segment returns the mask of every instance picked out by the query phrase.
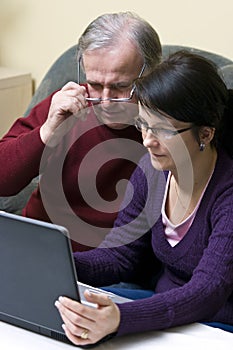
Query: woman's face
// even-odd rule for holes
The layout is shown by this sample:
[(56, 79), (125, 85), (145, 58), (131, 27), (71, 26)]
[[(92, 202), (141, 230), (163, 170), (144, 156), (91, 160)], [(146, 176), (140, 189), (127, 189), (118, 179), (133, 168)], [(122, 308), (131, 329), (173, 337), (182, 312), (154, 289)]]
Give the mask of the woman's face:
[(151, 112), (140, 105), (139, 108), (139, 117), (140, 119), (143, 141), (144, 146), (148, 149), (153, 167), (159, 170), (168, 170), (172, 172), (177, 172), (188, 167), (192, 167), (193, 162), (200, 152), (198, 143), (192, 131), (193, 127), (192, 123), (182, 122), (168, 116), (166, 117), (158, 112)]

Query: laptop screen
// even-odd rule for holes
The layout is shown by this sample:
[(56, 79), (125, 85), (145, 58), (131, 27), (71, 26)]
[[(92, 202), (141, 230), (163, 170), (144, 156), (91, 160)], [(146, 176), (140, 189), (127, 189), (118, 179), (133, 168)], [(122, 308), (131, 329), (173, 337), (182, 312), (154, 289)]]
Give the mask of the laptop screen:
[(64, 335), (61, 318), (54, 304), (55, 300), (61, 295), (67, 296), (73, 299), (80, 300), (77, 284), (77, 278), (72, 256), (69, 238), (66, 229), (62, 227), (22, 217), (17, 215), (5, 213), (0, 213), (0, 279), (1, 283), (0, 300), (0, 320), (7, 322), (32, 330), (36, 332), (56, 338), (59, 334)]

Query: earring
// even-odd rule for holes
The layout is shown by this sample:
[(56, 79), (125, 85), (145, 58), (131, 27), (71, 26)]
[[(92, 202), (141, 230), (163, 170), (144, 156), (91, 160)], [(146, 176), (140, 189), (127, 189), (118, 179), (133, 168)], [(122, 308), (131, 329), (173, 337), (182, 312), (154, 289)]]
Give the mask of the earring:
[(201, 142), (199, 146), (200, 151), (203, 152), (204, 151), (205, 147), (206, 146), (204, 142)]

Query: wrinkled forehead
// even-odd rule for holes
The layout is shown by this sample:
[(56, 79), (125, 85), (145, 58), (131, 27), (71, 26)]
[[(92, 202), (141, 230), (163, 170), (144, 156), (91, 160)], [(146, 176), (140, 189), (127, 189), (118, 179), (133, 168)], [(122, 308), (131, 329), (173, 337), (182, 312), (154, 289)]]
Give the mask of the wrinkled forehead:
[(118, 71), (126, 71), (130, 74), (134, 74), (139, 70), (140, 70), (143, 64), (143, 59), (137, 48), (131, 44), (124, 45), (126, 44), (123, 42), (118, 45), (114, 45), (110, 47), (96, 49), (92, 51), (85, 51), (82, 56), (82, 62), (85, 70), (91, 69), (93, 67), (98, 67), (98, 69), (105, 68), (105, 70)]

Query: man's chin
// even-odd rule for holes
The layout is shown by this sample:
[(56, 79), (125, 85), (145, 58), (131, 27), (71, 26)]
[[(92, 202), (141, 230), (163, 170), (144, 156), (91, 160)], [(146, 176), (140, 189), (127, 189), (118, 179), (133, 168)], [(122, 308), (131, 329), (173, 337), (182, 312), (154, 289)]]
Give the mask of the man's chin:
[(133, 121), (132, 119), (128, 121), (126, 120), (124, 120), (124, 123), (122, 120), (114, 118), (115, 120), (108, 118), (101, 116), (101, 118), (100, 119), (98, 115), (98, 117), (99, 121), (108, 127), (108, 128), (118, 130), (124, 129), (130, 126), (131, 125), (133, 125)]
[(111, 129), (119, 130), (124, 129), (130, 126), (129, 124), (113, 123), (105, 123), (105, 125)]

